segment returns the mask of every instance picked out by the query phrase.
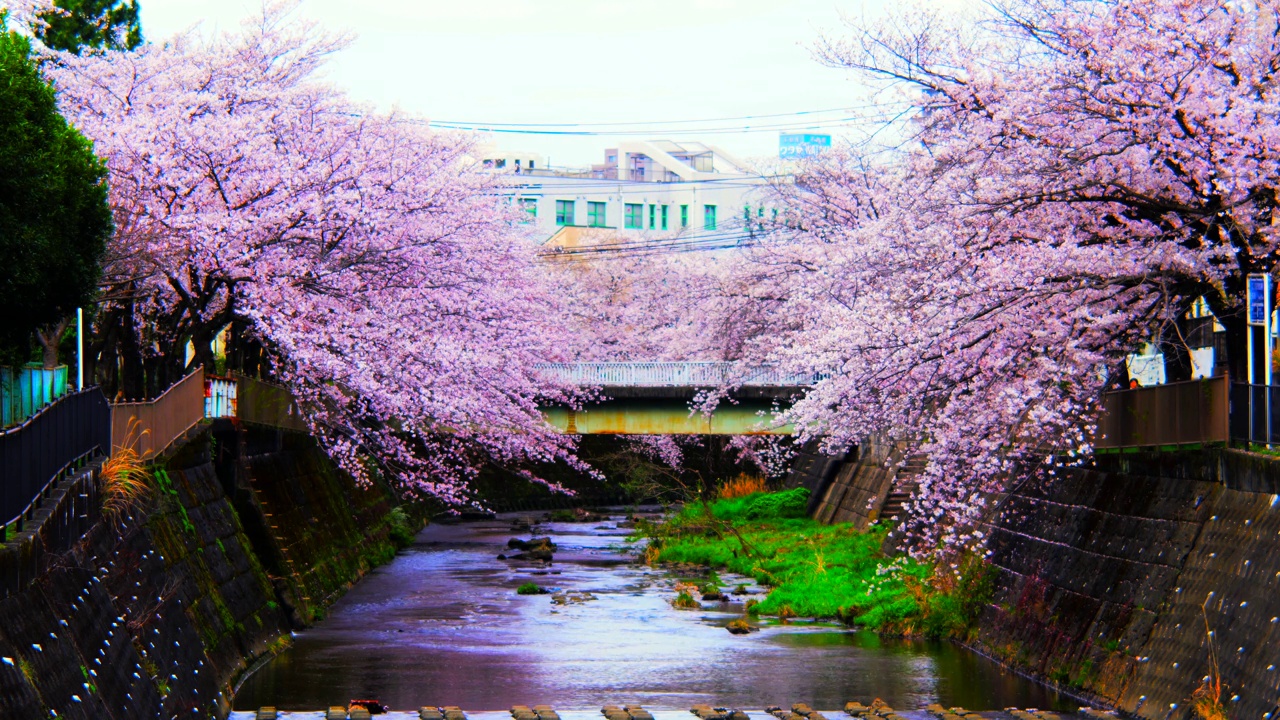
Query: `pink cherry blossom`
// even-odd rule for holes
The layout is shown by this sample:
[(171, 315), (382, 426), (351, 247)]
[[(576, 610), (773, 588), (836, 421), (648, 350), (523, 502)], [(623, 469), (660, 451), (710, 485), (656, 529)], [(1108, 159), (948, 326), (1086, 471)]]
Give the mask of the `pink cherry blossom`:
[(142, 317), (171, 343), (154, 350), (172, 363), (190, 337), (204, 353), (212, 336), (233, 319), (248, 325), (247, 335), (269, 349), (277, 375), (305, 405), (314, 432), (341, 467), (363, 482), (377, 473), (402, 488), (454, 502), (467, 501), (466, 481), (484, 461), (516, 464), (564, 460), (575, 464), (572, 439), (558, 434), (541, 418), (540, 400), (570, 400), (569, 391), (547, 386), (534, 369), (538, 362), (562, 359), (563, 333), (528, 238), (518, 231), (498, 179), (476, 169), (470, 138), (432, 131), (416, 118), (361, 107), (321, 78), (324, 62), (346, 42), (293, 17), (288, 3), (269, 6), (237, 33), (215, 37), (187, 34), (131, 51), (59, 56), (49, 69), (63, 112), (90, 138), (109, 165), (112, 199), (121, 221), (114, 256), (128, 258)]

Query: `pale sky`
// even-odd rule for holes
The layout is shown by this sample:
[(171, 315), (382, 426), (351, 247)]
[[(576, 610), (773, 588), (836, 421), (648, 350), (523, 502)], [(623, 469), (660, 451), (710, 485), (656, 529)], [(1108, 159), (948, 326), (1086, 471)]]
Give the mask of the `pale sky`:
[[(788, 132), (805, 132), (808, 120), (843, 118), (850, 113), (658, 126), (647, 123), (782, 114), (866, 105), (867, 93), (856, 76), (814, 61), (810, 49), (821, 34), (842, 32), (841, 13), (857, 17), (879, 13), (886, 0), (365, 0), (303, 0), (300, 12), (332, 30), (354, 33), (354, 44), (334, 59), (329, 76), (355, 98), (385, 109), (396, 107), (434, 120), (488, 123), (645, 123), (631, 139), (703, 140), (745, 157), (776, 157), (779, 130), (702, 135), (692, 128), (732, 128), (752, 123), (795, 124)], [(198, 24), (204, 32), (236, 29), (241, 19), (261, 8), (261, 0), (141, 0), (143, 32), (153, 43)], [(541, 153), (555, 165), (578, 166), (601, 161), (603, 148), (616, 144), (618, 136), (568, 137), (500, 134), (493, 137), (500, 148)], [(859, 130), (815, 129), (838, 136)]]

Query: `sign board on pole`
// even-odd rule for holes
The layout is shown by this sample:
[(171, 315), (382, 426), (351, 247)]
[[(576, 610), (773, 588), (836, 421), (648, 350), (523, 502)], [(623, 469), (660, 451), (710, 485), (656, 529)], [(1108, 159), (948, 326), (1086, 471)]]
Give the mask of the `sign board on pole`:
[(1247, 324), (1255, 326), (1264, 326), (1268, 324), (1267, 312), (1269, 308), (1270, 276), (1261, 274), (1250, 274), (1247, 278)]
[(831, 135), (827, 134), (779, 134), (779, 157), (783, 159), (810, 157), (818, 155), (831, 148)]

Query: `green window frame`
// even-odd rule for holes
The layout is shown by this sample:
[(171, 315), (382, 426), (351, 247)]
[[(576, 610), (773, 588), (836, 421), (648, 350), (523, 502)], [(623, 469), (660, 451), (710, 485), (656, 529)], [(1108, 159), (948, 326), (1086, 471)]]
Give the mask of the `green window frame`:
[(669, 206), (665, 204), (661, 206), (661, 211), (660, 215), (661, 219), (661, 230), (668, 230), (668, 214)]
[(643, 229), (643, 213), (644, 205), (640, 204), (626, 203), (625, 208), (624, 227), (628, 229)]
[(684, 204), (680, 205), (680, 224), (681, 228), (687, 228), (689, 223), (689, 206)]
[(649, 204), (649, 229), (656, 229), (656, 216), (657, 206), (654, 204)]
[(717, 226), (717, 221), (716, 217), (717, 213), (717, 205), (704, 205), (704, 229), (709, 230), (715, 230)]
[(537, 217), (538, 205), (536, 198), (520, 198), (519, 203), (520, 209), (525, 213), (525, 217), (522, 218), (521, 222), (526, 224), (536, 222)]
[(606, 202), (593, 202), (588, 202), (588, 223), (590, 227), (606, 227), (606, 214), (607, 206)]
[(575, 208), (576, 202), (573, 200), (556, 200), (556, 226), (571, 226), (575, 224)]

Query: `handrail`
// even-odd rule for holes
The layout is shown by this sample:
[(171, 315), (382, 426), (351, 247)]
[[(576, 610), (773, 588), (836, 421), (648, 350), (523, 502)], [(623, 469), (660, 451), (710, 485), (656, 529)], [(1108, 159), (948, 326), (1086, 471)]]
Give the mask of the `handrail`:
[(536, 369), (545, 380), (572, 385), (618, 387), (720, 387), (730, 385), (745, 387), (805, 387), (814, 385), (824, 377), (820, 374), (812, 373), (804, 374), (788, 373), (774, 366), (743, 366), (735, 362), (692, 361), (688, 362), (613, 362), (549, 363), (537, 364)]
[(205, 418), (204, 397), (205, 378), (203, 368), (198, 367), (153, 400), (112, 404), (112, 447), (132, 447), (143, 460), (149, 460), (163, 453), (175, 441)]
[(110, 451), (112, 425), (110, 407), (100, 389), (96, 387), (65, 395), (16, 427), (0, 432), (0, 525), (7, 525), (28, 515), (52, 484), (67, 470), (96, 455)]

